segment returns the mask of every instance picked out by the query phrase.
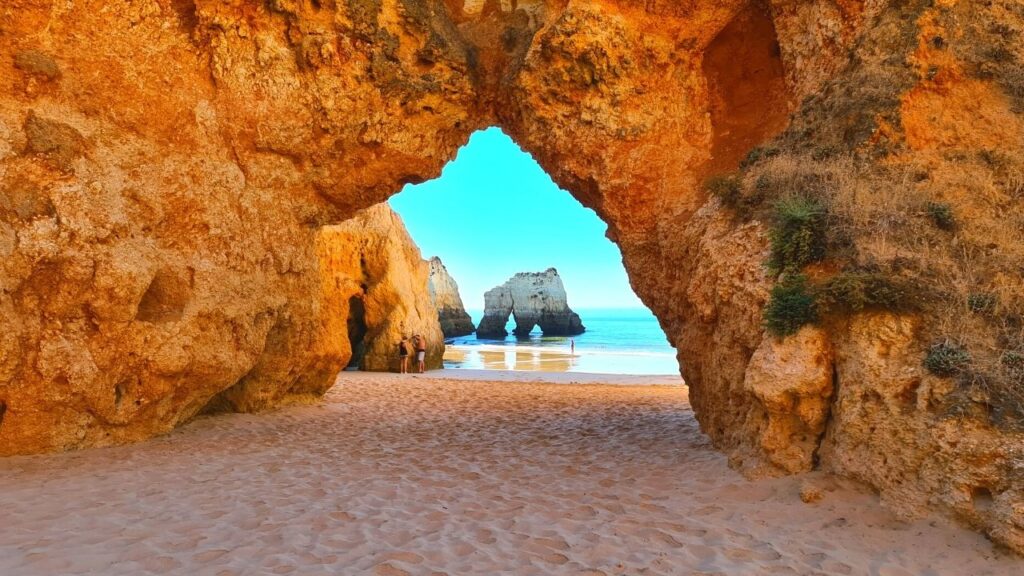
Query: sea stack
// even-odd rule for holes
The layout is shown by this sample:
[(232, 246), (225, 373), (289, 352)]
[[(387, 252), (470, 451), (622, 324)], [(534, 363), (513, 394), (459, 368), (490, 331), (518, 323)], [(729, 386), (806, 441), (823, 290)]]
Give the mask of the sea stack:
[(568, 336), (582, 334), (585, 330), (579, 316), (568, 307), (565, 289), (556, 269), (550, 268), (543, 272), (535, 273), (518, 273), (506, 282), (486, 292), (484, 317), (477, 329), (477, 338), (504, 338), (509, 334), (505, 328), (510, 315), (514, 316), (516, 324), (514, 332), (517, 336), (527, 336), (538, 324), (546, 336)]
[(442, 332), (445, 338), (449, 338), (468, 335), (474, 332), (475, 328), (469, 315), (466, 311), (458, 289), (458, 285), (448, 272), (440, 258), (436, 256), (430, 259), (429, 291), (432, 302), (437, 310)]

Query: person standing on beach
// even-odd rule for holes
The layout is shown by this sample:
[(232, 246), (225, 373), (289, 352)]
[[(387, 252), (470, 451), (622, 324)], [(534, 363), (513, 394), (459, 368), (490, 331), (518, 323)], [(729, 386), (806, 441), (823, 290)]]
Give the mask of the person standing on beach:
[(408, 367), (409, 357), (411, 354), (412, 347), (407, 337), (403, 335), (401, 340), (398, 344), (398, 351), (400, 359), (400, 373), (404, 374), (408, 372)]
[(574, 355), (575, 353), (575, 343), (574, 339), (570, 339), (571, 354)]
[(413, 338), (413, 343), (415, 347), (418, 366), (419, 373), (425, 373), (425, 364), (426, 342), (424, 337), (417, 333)]

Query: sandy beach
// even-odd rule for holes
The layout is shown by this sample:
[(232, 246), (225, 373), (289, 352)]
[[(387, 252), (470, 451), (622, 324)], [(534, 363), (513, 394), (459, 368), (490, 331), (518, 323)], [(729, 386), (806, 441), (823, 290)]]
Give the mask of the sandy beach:
[(420, 376), (344, 373), (321, 405), (288, 408), (268, 414), (201, 417), (170, 435), (140, 444), (55, 455), (0, 459), (0, 575), (9, 576), (72, 574), (178, 574), (219, 576), (261, 574), (587, 574), (746, 574), (1007, 575), (1024, 573), (1024, 561), (997, 549), (980, 535), (935, 517), (903, 522), (881, 507), (875, 495), (857, 484), (817, 474), (753, 482), (734, 472), (700, 432), (682, 387), (670, 379), (636, 379), (574, 374), (558, 377), (563, 384), (544, 383), (539, 375), (477, 374), (446, 372)]

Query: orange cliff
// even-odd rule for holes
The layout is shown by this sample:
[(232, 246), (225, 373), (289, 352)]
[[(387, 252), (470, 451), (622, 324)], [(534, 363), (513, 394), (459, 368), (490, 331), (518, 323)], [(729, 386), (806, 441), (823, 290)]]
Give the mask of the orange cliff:
[[(220, 397), (219, 408), (250, 410), (317, 396), (347, 359), (346, 346), (323, 335), (349, 333), (339, 323), (348, 300), (325, 300), (321, 231), (395, 194), (404, 184), (434, 177), (474, 129), (500, 124), (566, 189), (606, 220), (636, 290), (675, 344), (701, 426), (734, 465), (754, 475), (824, 469), (864, 480), (905, 515), (935, 508), (971, 523), (1000, 541), (1024, 551), (1022, 437), (1016, 423), (1013, 321), (1021, 279), (1019, 229), (1003, 215), (1020, 213), (1020, 142), (1001, 142), (1000, 148), (963, 118), (978, 118), (996, 134), (1018, 135), (1021, 111), (1020, 52), (1021, 14), (1009, 0), (920, 2), (838, 0), (689, 2), (348, 0), (343, 2), (164, 0), (116, 5), (90, 0), (67, 5), (41, 0), (11, 0), (0, 7), (0, 180), (0, 454), (15, 454), (131, 441), (169, 430)], [(817, 323), (783, 339), (765, 333), (763, 315), (778, 277), (763, 266), (772, 251), (775, 201), (796, 194), (811, 195), (828, 208), (825, 260), (803, 270), (823, 295)], [(891, 310), (873, 300), (858, 308), (840, 288), (878, 277), (937, 288), (916, 306)], [(954, 337), (974, 362), (954, 375), (931, 373), (923, 367), (932, 345)], [(929, 206), (945, 206), (960, 218), (954, 232), (927, 226)], [(744, 160), (727, 194), (709, 195), (706, 177), (735, 169)], [(999, 302), (978, 315), (961, 313), (980, 293)], [(226, 400), (241, 382), (256, 390), (253, 402)]]
[[(441, 323), (429, 290), (431, 263), (422, 259), (420, 252), (407, 232), (399, 216), (386, 204), (380, 204), (360, 212), (344, 223), (323, 228), (317, 241), (325, 293), (332, 293), (331, 300), (339, 309), (331, 312), (332, 317), (346, 319), (346, 332), (353, 355), (348, 364), (369, 371), (398, 371), (400, 367), (397, 346), (403, 336), (410, 339), (417, 334), (423, 337), (427, 346), (425, 360), (427, 369), (441, 369), (445, 346)], [(410, 358), (408, 369), (414, 371), (414, 358)]]

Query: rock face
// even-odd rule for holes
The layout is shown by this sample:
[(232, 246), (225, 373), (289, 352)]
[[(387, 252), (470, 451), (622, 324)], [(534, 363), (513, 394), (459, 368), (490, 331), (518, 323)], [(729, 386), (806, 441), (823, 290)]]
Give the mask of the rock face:
[(426, 365), (428, 369), (442, 368), (444, 339), (428, 287), (431, 265), (422, 259), (419, 250), (407, 232), (400, 218), (384, 203), (360, 212), (345, 224), (323, 227), (319, 244), (320, 266), (325, 282), (335, 288), (334, 298), (344, 312), (341, 317), (347, 318), (347, 339), (353, 353), (348, 364), (369, 371), (397, 371), (400, 363), (396, 346), (403, 336), (423, 335), (427, 343)]
[[(1021, 299), (1024, 143), (1023, 16), (1016, 0), (875, 0), (517, 1), (403, 0), (380, 2), (154, 0), (147, 2), (8, 0), (0, 10), (0, 454), (28, 453), (131, 441), (167, 431), (243, 380), (267, 383), (257, 407), (316, 397), (348, 358), (330, 312), (337, 303), (321, 271), (320, 231), (384, 200), (407, 183), (434, 177), (474, 129), (500, 124), (555, 180), (606, 222), (635, 288), (676, 346), (701, 426), (740, 469), (771, 475), (815, 466), (864, 480), (905, 515), (935, 508), (970, 523), (1017, 550), (1024, 550)], [(776, 232), (775, 200), (798, 193), (827, 205), (824, 261), (794, 266), (816, 287), (838, 279), (822, 302), (817, 329), (777, 341), (764, 331), (763, 313), (778, 279), (763, 263), (788, 240)], [(878, 309), (884, 298), (851, 282), (867, 273), (934, 289), (903, 309)], [(927, 371), (934, 344), (952, 342), (960, 350), (955, 370)], [(711, 196), (706, 177), (743, 166), (726, 192)]]
[(535, 273), (518, 273), (502, 285), (485, 292), (485, 306), (484, 315), (477, 329), (477, 337), (482, 338), (503, 338), (509, 335), (505, 327), (511, 314), (517, 323), (514, 332), (519, 337), (527, 336), (538, 324), (545, 335), (554, 336), (566, 336), (582, 334), (585, 330), (579, 316), (568, 307), (565, 289), (556, 269), (550, 268), (543, 272)]
[(370, 371), (398, 371), (397, 343), (403, 335), (423, 334), (429, 344), (426, 359), (428, 369), (441, 368), (444, 346), (439, 325), (432, 313), (427, 286), (427, 266), (398, 216), (385, 203), (361, 211), (344, 224), (320, 228), (315, 247), (320, 290), (314, 315), (321, 323), (321, 345), (334, 353), (328, 358), (324, 358), (313, 380), (287, 389), (281, 385), (296, 378), (290, 360), (304, 353), (272, 329), (263, 353), (250, 373), (206, 402), (205, 411), (259, 411), (284, 404), (315, 399), (331, 385), (339, 370), (347, 365)]
[(475, 329), (471, 319), (464, 307), (457, 284), (448, 272), (441, 260), (435, 256), (428, 261), (430, 266), (429, 285), (431, 298), (436, 309), (444, 337), (449, 338), (467, 335), (473, 333)]

